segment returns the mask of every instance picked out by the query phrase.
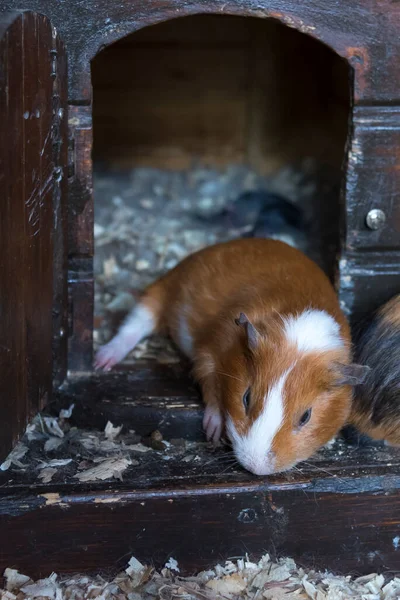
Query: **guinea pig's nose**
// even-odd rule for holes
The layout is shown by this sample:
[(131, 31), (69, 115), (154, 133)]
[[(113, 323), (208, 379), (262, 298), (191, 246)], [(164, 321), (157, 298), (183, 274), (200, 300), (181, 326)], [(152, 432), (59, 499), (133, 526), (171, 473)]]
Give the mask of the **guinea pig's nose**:
[(261, 455), (257, 460), (253, 460), (245, 466), (246, 468), (256, 475), (262, 476), (267, 475), (274, 473), (275, 469), (275, 452), (269, 451), (262, 459)]

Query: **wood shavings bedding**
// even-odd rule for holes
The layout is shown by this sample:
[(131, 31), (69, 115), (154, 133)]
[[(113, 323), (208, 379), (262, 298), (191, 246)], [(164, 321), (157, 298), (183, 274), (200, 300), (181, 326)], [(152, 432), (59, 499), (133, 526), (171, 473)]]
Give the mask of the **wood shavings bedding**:
[(283, 558), (274, 563), (266, 554), (258, 563), (252, 562), (246, 557), (234, 562), (230, 560), (207, 571), (200, 572), (197, 576), (185, 577), (180, 576), (178, 562), (171, 556), (160, 573), (144, 565), (133, 556), (130, 560), (127, 568), (111, 580), (107, 580), (99, 575), (95, 576), (80, 575), (64, 578), (53, 573), (47, 578), (34, 582), (14, 569), (6, 569), (4, 574), (5, 582), (4, 589), (0, 590), (0, 600), (26, 600), (30, 598), (40, 598), (52, 600), (66, 600), (71, 598), (109, 600), (170, 600), (174, 599), (197, 600), (295, 600), (394, 600), (400, 598), (400, 577), (386, 578), (382, 575), (374, 573), (361, 577), (339, 576), (330, 573), (304, 569), (297, 566), (291, 558)]
[(72, 427), (69, 420), (73, 416), (74, 404), (67, 409), (62, 409), (57, 418), (38, 414), (28, 426), (25, 435), (1, 465), (0, 470), (34, 479), (43, 484), (54, 484), (77, 481), (89, 483), (116, 479), (122, 481), (126, 475), (130, 476), (140, 464), (144, 473), (146, 466), (155, 462), (171, 460), (176, 463), (192, 464), (205, 463), (213, 459), (214, 448), (211, 444), (180, 439), (168, 441), (163, 439), (162, 434), (156, 430), (149, 436), (144, 438), (120, 425), (116, 426), (109, 421), (106, 425), (104, 431)]
[(125, 458), (110, 458), (106, 459), (101, 459), (97, 461), (99, 464), (82, 472), (76, 474), (74, 477), (78, 479), (82, 482), (89, 482), (99, 480), (104, 481), (108, 479), (113, 478), (122, 480), (122, 474), (129, 466), (133, 464), (132, 460)]

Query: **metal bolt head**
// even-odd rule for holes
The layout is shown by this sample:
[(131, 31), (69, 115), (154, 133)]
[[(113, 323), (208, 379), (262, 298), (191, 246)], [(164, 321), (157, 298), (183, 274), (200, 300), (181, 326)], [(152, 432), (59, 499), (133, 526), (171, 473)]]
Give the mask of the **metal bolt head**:
[(369, 229), (373, 230), (377, 230), (381, 228), (384, 224), (386, 220), (386, 215), (382, 210), (378, 209), (373, 209), (368, 212), (366, 219), (366, 224)]
[(63, 171), (61, 167), (56, 167), (54, 170), (54, 178), (56, 182), (60, 182), (62, 180), (63, 176)]

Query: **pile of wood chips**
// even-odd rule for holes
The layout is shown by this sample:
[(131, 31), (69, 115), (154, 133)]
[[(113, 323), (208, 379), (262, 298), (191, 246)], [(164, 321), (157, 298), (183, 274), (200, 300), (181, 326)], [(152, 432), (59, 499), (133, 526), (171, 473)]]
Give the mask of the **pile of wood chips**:
[(47, 578), (35, 582), (13, 569), (6, 569), (4, 575), (6, 589), (0, 590), (0, 600), (23, 600), (27, 599), (74, 600), (94, 599), (103, 600), (173, 600), (232, 600), (236, 599), (267, 600), (348, 600), (352, 599), (369, 600), (388, 600), (400, 598), (400, 578), (387, 579), (382, 575), (372, 574), (356, 578), (341, 576), (299, 568), (292, 559), (288, 558), (273, 562), (267, 554), (258, 563), (250, 562), (247, 558), (234, 561), (227, 561), (224, 566), (218, 565), (211, 570), (201, 572), (196, 576), (181, 578), (177, 561), (171, 557), (160, 573), (141, 564), (136, 558), (132, 557), (126, 569), (110, 581), (99, 575), (91, 577), (79, 575), (66, 578), (53, 573)]
[(218, 469), (218, 460), (225, 458), (221, 443), (217, 448), (211, 443), (179, 439), (166, 440), (158, 430), (153, 431), (151, 435), (144, 437), (138, 435), (132, 430), (126, 430), (123, 425), (115, 426), (109, 421), (103, 431), (70, 426), (69, 420), (74, 410), (74, 403), (67, 409), (62, 409), (57, 417), (38, 413), (27, 427), (25, 434), (2, 463), (0, 463), (0, 472), (9, 472), (13, 475), (34, 474), (42, 484), (72, 482), (76, 480), (87, 483), (116, 479), (122, 481), (129, 470), (136, 473), (139, 465), (144, 468), (154, 461), (169, 461), (197, 467), (204, 466), (211, 462)]

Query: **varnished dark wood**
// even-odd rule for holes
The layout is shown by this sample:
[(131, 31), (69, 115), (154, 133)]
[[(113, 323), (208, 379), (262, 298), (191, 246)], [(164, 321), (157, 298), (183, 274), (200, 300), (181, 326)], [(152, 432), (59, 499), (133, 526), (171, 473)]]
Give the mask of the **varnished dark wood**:
[(68, 113), (67, 96), (68, 92), (67, 79), (67, 58), (65, 50), (60, 38), (56, 35), (52, 56), (55, 73), (53, 77), (53, 94), (52, 107), (53, 113), (52, 136), (52, 158), (55, 168), (53, 195), (54, 256), (53, 275), (53, 387), (60, 385), (65, 378), (67, 373), (68, 345), (68, 283), (67, 279), (68, 261)]
[(69, 334), (68, 347), (68, 367), (71, 372), (76, 373), (82, 372), (86, 373), (92, 370), (93, 346), (93, 331), (94, 287), (92, 259), (83, 257), (70, 260), (68, 275), (69, 319), (68, 336)]
[[(0, 136), (0, 177), (1, 195), (0, 244), (2, 259), (0, 264), (2, 281), (7, 283), (7, 289), (3, 285), (0, 297), (2, 317), (0, 323), (2, 340), (0, 349), (1, 365), (1, 403), (4, 416), (1, 423), (0, 454), (2, 458), (10, 449), (17, 436), (21, 433), (19, 425), (20, 414), (24, 422), (27, 417), (27, 385), (24, 361), (26, 354), (26, 333), (22, 283), (20, 277), (22, 273), (21, 267), (24, 263), (24, 245), (17, 243), (19, 236), (24, 235), (25, 227), (24, 202), (12, 203), (13, 198), (24, 199), (23, 167), (17, 157), (22, 157), (21, 147), (24, 143), (22, 126), (23, 114), (23, 101), (22, 84), (23, 80), (22, 49), (23, 22), (18, 14), (2, 16), (0, 49), (1, 77), (0, 110), (2, 126)], [(13, 108), (9, 111), (10, 97), (13, 97)], [(13, 131), (13, 136), (10, 140), (9, 131)], [(14, 77), (10, 74), (11, 67)], [(11, 381), (12, 389), (8, 388)], [(3, 260), (6, 255), (8, 260)]]
[(69, 127), (69, 135), (70, 157), (68, 220), (68, 254), (70, 258), (68, 268), (69, 322), (68, 367), (71, 372), (86, 372), (92, 369), (94, 290), (93, 267), (94, 241), (93, 233), (94, 227), (94, 216), (92, 170), (92, 121), (91, 108), (86, 106), (70, 106)]
[(357, 328), (371, 314), (395, 295), (399, 293), (400, 285), (400, 257), (398, 252), (388, 251), (384, 253), (377, 251), (372, 251), (366, 254), (354, 252), (349, 252), (344, 254), (339, 264), (340, 276), (340, 283), (339, 294), (341, 302), (353, 326)]
[[(64, 92), (54, 107), (57, 72), (53, 70), (60, 60), (65, 60), (61, 44), (53, 37), (51, 25), (46, 17), (28, 12), (1, 15), (0, 24), (0, 140), (0, 242), (1, 246), (0, 277), (2, 283), (0, 291), (0, 393), (2, 418), (0, 424), (0, 457), (4, 456), (24, 429), (27, 421), (50, 397), (52, 384), (52, 346), (53, 330), (52, 313), (54, 296), (62, 303), (61, 285), (57, 284), (57, 295), (53, 288), (54, 250), (53, 241), (53, 195), (57, 189), (59, 213), (62, 197), (59, 184), (64, 176), (61, 150), (55, 152), (54, 145), (62, 143), (62, 135), (57, 123), (63, 123), (65, 133), (65, 118), (59, 110), (66, 112), (65, 75), (61, 73)], [(65, 263), (62, 259), (62, 244), (57, 252), (61, 281), (65, 281)]]
[(93, 216), (93, 201), (92, 160), (91, 156), (92, 148), (92, 117), (90, 107), (82, 106), (70, 107), (69, 116), (69, 129), (70, 157), (73, 170), (70, 174), (69, 185), (69, 201), (68, 218), (69, 228), (68, 251), (70, 256), (78, 257), (85, 256), (93, 256), (94, 249), (93, 232), (94, 221)]
[(143, 363), (133, 367), (121, 368), (109, 374), (100, 373), (87, 377), (78, 377), (74, 380), (69, 379), (55, 395), (54, 402), (48, 407), (54, 415), (58, 415), (60, 409), (75, 405), (72, 422), (80, 427), (103, 429), (109, 420), (115, 425), (123, 425), (125, 431), (131, 429), (144, 437), (158, 428), (166, 438), (181, 438), (204, 441), (204, 433), (202, 427), (203, 407), (199, 393), (189, 375), (191, 366), (185, 363), (170, 365), (159, 365), (152, 363)]
[[(346, 222), (347, 226), (346, 243), (345, 247), (347, 251), (376, 250), (381, 252), (391, 250), (399, 252), (400, 242), (400, 204), (398, 200), (400, 175), (398, 174), (400, 161), (400, 107), (387, 106), (373, 107), (359, 106), (354, 108), (353, 117), (354, 138), (350, 148), (347, 170), (348, 185), (347, 196), (348, 208)], [(369, 211), (378, 207), (386, 213), (387, 221), (383, 227), (375, 231), (368, 229), (366, 222), (366, 217)]]
[[(315, 461), (299, 471), (265, 479), (256, 478), (242, 471), (222, 469), (219, 474), (215, 460), (198, 468), (157, 459), (140, 467), (132, 467), (138, 486), (126, 475), (123, 482), (109, 482), (87, 485), (66, 483), (29, 486), (16, 481), (0, 488), (0, 570), (10, 564), (32, 576), (44, 576), (53, 570), (57, 572), (77, 571), (82, 572), (117, 571), (125, 566), (131, 555), (148, 564), (162, 567), (170, 555), (177, 559), (184, 574), (197, 571), (229, 557), (249, 556), (256, 558), (268, 551), (274, 556), (289, 555), (303, 565), (347, 573), (368, 573), (372, 571), (399, 571), (395, 541), (400, 523), (399, 457), (397, 452), (385, 456), (386, 465), (371, 454), (356, 451), (332, 467), (332, 459)], [(157, 468), (158, 477), (145, 477)]]
[[(346, 208), (344, 228), (344, 238), (339, 266), (339, 289), (343, 305), (352, 322), (356, 323), (400, 291), (400, 208), (399, 199), (400, 179), (400, 108), (396, 106), (355, 106), (353, 113), (353, 136), (349, 143), (345, 190)], [(386, 221), (383, 226), (374, 231), (367, 227), (366, 219), (368, 212), (373, 209), (380, 209), (386, 214)]]
[[(140, 0), (125, 0), (111, 5), (105, 0), (79, 0), (72, 5), (68, 3), (48, 3), (43, 0), (25, 0), (25, 7), (43, 11), (49, 16), (68, 46), (70, 55), (70, 98), (74, 103), (89, 102), (91, 93), (89, 62), (101, 48), (145, 26), (181, 16), (208, 13), (253, 16), (261, 18), (274, 18), (320, 40), (334, 49), (337, 53), (350, 61), (355, 71), (355, 97), (358, 102), (390, 102), (399, 98), (397, 73), (400, 53), (399, 30), (400, 12), (397, 3), (387, 0), (370, 5), (361, 0), (350, 3), (343, 0), (329, 7), (324, 0), (315, 0), (300, 3), (295, 0), (274, 0), (270, 2), (250, 0), (231, 0), (222, 4), (217, 0), (151, 0), (144, 5)], [(1, 10), (7, 10), (19, 6), (18, 0), (5, 0)], [(384, 60), (386, 68), (381, 68)]]

